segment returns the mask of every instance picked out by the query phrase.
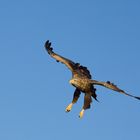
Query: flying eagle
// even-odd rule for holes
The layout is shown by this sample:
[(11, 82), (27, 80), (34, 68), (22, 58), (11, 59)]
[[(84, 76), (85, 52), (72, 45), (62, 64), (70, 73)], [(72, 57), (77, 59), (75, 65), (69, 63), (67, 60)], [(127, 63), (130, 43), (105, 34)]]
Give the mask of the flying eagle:
[(53, 48), (51, 46), (51, 41), (50, 43), (48, 39), (45, 44), (45, 48), (50, 56), (56, 60), (58, 62), (60, 62), (64, 64), (71, 70), (72, 74), (72, 79), (68, 82), (75, 87), (75, 89), (72, 101), (66, 108), (66, 112), (70, 112), (72, 108), (73, 104), (75, 104), (77, 101), (82, 91), (83, 94), (84, 92), (84, 103), (81, 112), (79, 113), (79, 117), (82, 118), (85, 110), (90, 108), (91, 103), (92, 101), (92, 97), (97, 101), (96, 89), (93, 87), (96, 85), (104, 86), (105, 87), (118, 92), (126, 95), (137, 99), (140, 100), (140, 97), (137, 97), (129, 94), (119, 88), (114, 84), (109, 81), (105, 82), (100, 81), (92, 80), (92, 77), (87, 67), (85, 67), (66, 58), (59, 55), (54, 52), (53, 53)]

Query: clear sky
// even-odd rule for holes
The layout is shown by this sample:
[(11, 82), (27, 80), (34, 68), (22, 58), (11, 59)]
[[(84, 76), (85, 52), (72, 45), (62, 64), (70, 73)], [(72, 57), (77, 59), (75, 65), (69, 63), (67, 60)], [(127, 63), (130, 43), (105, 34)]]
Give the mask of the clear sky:
[(71, 101), (73, 94), (75, 88), (68, 84), (71, 77), (71, 72), (63, 65), (55, 62), (46, 52), (44, 48), (44, 42), (49, 39), (51, 41), (55, 51), (60, 54), (71, 59), (76, 62), (80, 62), (83, 65), (89, 68), (94, 79), (105, 81), (110, 80), (129, 93), (140, 96), (140, 17), (140, 0), (72, 0), (68, 1), (64, 0), (1, 0), (0, 3), (0, 140), (70, 140), (74, 139), (81, 140), (89, 139), (100, 140), (140, 140), (140, 103), (139, 101), (102, 87), (96, 86), (99, 103), (93, 100), (91, 109), (86, 111), (84, 118), (80, 120), (78, 116), (83, 104), (83, 94), (70, 113), (65, 113), (65, 108)]

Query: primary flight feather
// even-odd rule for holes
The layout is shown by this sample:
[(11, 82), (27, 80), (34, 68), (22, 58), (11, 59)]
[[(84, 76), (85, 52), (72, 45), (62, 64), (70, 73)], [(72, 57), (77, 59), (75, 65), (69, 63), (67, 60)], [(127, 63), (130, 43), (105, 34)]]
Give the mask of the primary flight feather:
[(105, 82), (93, 80), (91, 79), (92, 77), (87, 67), (85, 67), (66, 58), (59, 55), (54, 52), (52, 46), (51, 48), (51, 44), (48, 39), (45, 44), (45, 47), (49, 55), (53, 58), (58, 62), (60, 62), (64, 64), (71, 70), (72, 74), (72, 78), (69, 82), (75, 87), (75, 89), (72, 101), (66, 108), (66, 112), (67, 112), (71, 111), (73, 104), (75, 104), (80, 96), (81, 92), (85, 94), (84, 97), (84, 103), (81, 112), (79, 113), (79, 117), (82, 118), (85, 110), (90, 108), (91, 103), (93, 98), (98, 101), (97, 99), (96, 90), (94, 86), (96, 85), (100, 85), (110, 89), (126, 95), (137, 99), (140, 100), (140, 97), (134, 96), (125, 92), (125, 91), (119, 88), (114, 84), (109, 81)]

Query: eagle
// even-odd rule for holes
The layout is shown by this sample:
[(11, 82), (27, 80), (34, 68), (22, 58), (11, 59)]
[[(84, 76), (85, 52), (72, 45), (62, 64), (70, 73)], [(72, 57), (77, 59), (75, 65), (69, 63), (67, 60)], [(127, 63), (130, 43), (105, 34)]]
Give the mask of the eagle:
[(74, 90), (73, 98), (70, 104), (67, 106), (65, 111), (68, 112), (70, 112), (72, 108), (72, 107), (77, 101), (80, 96), (81, 93), (84, 93), (84, 101), (83, 106), (79, 114), (79, 117), (82, 118), (85, 110), (90, 108), (92, 100), (93, 97), (96, 101), (98, 101), (97, 99), (96, 90), (95, 86), (98, 85), (103, 86), (110, 89), (118, 92), (123, 94), (134, 98), (140, 100), (140, 97), (134, 96), (125, 92), (125, 91), (119, 88), (113, 83), (109, 81), (105, 82), (101, 81), (93, 80), (89, 70), (88, 71), (87, 67), (80, 65), (80, 63), (76, 63), (71, 60), (64, 57), (54, 52), (52, 47), (51, 46), (51, 41), (50, 43), (48, 39), (45, 43), (45, 48), (50, 56), (56, 60), (58, 62), (60, 62), (64, 64), (69, 68), (72, 73), (72, 77), (70, 81), (69, 82), (71, 85), (75, 87), (75, 92)]

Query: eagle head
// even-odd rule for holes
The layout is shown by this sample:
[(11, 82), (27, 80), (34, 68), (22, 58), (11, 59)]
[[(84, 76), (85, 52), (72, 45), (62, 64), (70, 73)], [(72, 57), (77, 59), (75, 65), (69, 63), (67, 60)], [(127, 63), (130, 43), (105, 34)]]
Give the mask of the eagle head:
[(79, 84), (78, 79), (71, 79), (69, 82), (70, 84), (76, 87), (78, 87)]

